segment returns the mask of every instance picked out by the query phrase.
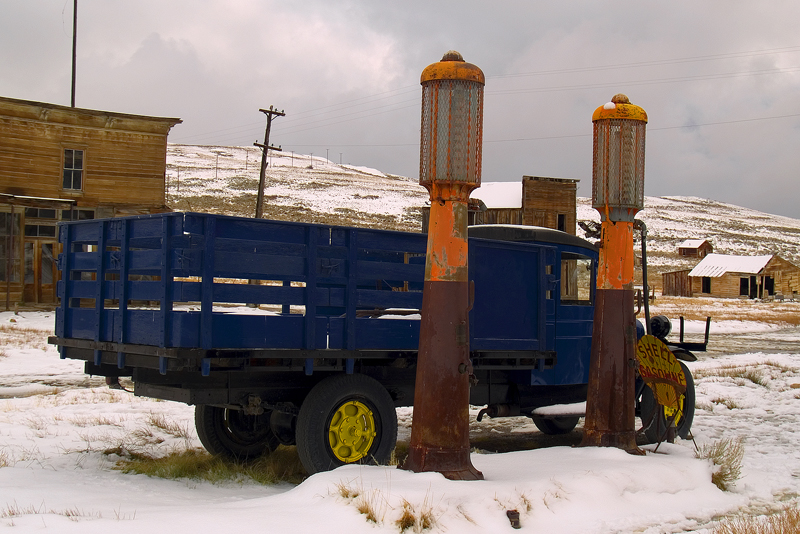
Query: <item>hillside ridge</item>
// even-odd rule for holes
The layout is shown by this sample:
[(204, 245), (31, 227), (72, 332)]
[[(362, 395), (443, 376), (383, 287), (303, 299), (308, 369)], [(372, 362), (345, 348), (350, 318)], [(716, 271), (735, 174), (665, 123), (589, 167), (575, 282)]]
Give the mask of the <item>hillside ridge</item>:
[[(265, 184), (265, 218), (410, 231), (421, 231), (421, 211), (428, 199), (428, 194), (416, 179), (393, 175), (366, 167), (348, 164), (337, 164), (319, 156), (270, 152)], [(743, 255), (777, 254), (796, 265), (800, 265), (800, 220), (712, 200), (688, 196), (645, 197), (645, 209), (637, 215), (648, 226), (648, 261), (654, 273), (694, 267), (698, 260), (677, 257), (677, 246), (686, 239), (708, 239), (717, 253)], [(255, 147), (206, 146), (169, 144), (167, 154), (167, 205), (177, 211), (195, 211), (254, 217), (261, 151)], [(592, 208), (590, 199), (579, 197), (577, 219), (599, 221), (599, 214)], [(579, 227), (578, 235), (585, 237)]]

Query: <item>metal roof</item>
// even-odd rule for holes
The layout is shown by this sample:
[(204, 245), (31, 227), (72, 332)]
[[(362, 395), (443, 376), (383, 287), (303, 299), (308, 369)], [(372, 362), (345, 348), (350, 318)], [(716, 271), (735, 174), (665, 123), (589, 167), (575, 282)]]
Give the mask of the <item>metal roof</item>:
[(708, 254), (689, 274), (690, 277), (720, 277), (729, 272), (755, 275), (760, 273), (773, 257), (772, 255), (756, 256), (739, 256), (716, 254)]
[(680, 248), (686, 248), (695, 249), (700, 247), (704, 243), (708, 240), (700, 239), (687, 239), (677, 247)]

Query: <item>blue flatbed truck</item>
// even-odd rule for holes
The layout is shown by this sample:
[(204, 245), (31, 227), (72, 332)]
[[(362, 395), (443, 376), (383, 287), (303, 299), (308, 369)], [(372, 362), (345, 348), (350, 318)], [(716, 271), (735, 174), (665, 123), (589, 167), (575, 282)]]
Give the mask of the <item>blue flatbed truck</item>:
[[(86, 373), (110, 378), (131, 377), (136, 395), (194, 404), (198, 437), (209, 452), (238, 459), (254, 458), (272, 450), (279, 444), (295, 444), (309, 474), (353, 462), (387, 462), (396, 444), (397, 426), (395, 407), (413, 404), (426, 245), (425, 234), (241, 218), (188, 212), (62, 223), (58, 232), (62, 247), (55, 334), (49, 341), (58, 346), (62, 358), (84, 359)], [(579, 416), (547, 418), (533, 414), (538, 407), (586, 401), (598, 251), (589, 241), (551, 229), (505, 225), (484, 225), (469, 228), (469, 277), (473, 294), (468, 332), (473, 369), (470, 404), (485, 405), (489, 416), (529, 415), (544, 433), (566, 433), (576, 426)]]

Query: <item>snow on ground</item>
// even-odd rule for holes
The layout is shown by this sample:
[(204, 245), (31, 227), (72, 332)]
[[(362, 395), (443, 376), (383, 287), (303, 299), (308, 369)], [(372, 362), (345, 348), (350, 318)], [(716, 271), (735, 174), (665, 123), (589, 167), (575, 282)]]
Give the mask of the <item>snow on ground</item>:
[[(696, 377), (697, 405), (693, 430), (699, 446), (724, 438), (743, 438), (745, 447), (743, 475), (730, 493), (711, 485), (711, 463), (696, 458), (692, 441), (662, 444), (656, 454), (650, 445), (646, 456), (632, 456), (616, 449), (555, 447), (499, 454), (474, 452), (471, 460), (487, 479), (479, 482), (450, 482), (437, 473), (414, 474), (391, 467), (349, 466), (310, 477), (300, 485), (259, 486), (249, 483), (212, 484), (190, 480), (166, 480), (122, 473), (112, 469), (115, 457), (98, 451), (147, 434), (148, 421), (162, 416), (186, 431), (158, 434), (147, 446), (162, 453), (200, 446), (192, 427), (193, 408), (180, 404), (135, 397), (123, 391), (111, 390), (83, 375), (81, 362), (59, 359), (56, 351), (43, 342), (53, 326), (53, 312), (0, 313), (0, 526), (14, 526), (13, 532), (103, 533), (108, 532), (217, 532), (368, 533), (401, 531), (395, 523), (406, 505), (418, 515), (427, 510), (436, 521), (430, 532), (470, 533), (513, 532), (505, 512), (514, 508), (521, 513), (522, 532), (573, 533), (634, 533), (709, 532), (716, 518), (744, 509), (752, 513), (766, 513), (798, 500), (800, 493), (800, 389), (800, 352), (716, 355), (688, 365)], [(376, 510), (377, 524), (368, 522), (356, 507), (364, 499)], [(408, 436), (412, 410), (399, 408), (400, 436)], [(735, 322), (714, 324), (719, 332), (759, 327)], [(536, 432), (528, 420), (520, 417), (515, 432)], [(362, 496), (353, 498), (343, 496), (342, 488), (355, 490)], [(500, 427), (501, 419), (480, 423)]]
[[(345, 164), (339, 165), (319, 156), (270, 152), (263, 195), (270, 205), (299, 207), (315, 213), (335, 214), (350, 211), (381, 214), (402, 220), (418, 213), (429, 197), (417, 181), (408, 178), (388, 175), (375, 169)], [(259, 182), (261, 150), (251, 147), (195, 146), (169, 144), (167, 158), (168, 162), (167, 181), (168, 193), (176, 209), (186, 210), (180, 198), (194, 196), (204, 196), (233, 201), (255, 196)]]

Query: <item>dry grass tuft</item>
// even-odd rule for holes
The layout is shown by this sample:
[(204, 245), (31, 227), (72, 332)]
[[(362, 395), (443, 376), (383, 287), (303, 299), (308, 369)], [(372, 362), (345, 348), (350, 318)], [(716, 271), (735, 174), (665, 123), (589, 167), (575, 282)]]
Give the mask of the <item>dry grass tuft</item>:
[(713, 404), (723, 405), (730, 410), (741, 408), (741, 406), (732, 399), (728, 399), (720, 397), (716, 397), (709, 400)]
[(188, 440), (192, 439), (193, 436), (192, 432), (187, 424), (181, 425), (173, 421), (168, 420), (163, 414), (157, 414), (151, 412), (148, 417), (148, 424), (153, 427), (157, 428), (168, 434), (181, 439)]
[(744, 451), (743, 440), (740, 438), (724, 439), (720, 440), (712, 444), (705, 445), (695, 454), (699, 458), (710, 459), (714, 466), (712, 474), (712, 482), (720, 489), (724, 491), (730, 490), (735, 482), (740, 478)]
[(413, 509), (411, 505), (407, 500), (403, 499), (403, 503), (401, 515), (395, 522), (401, 533), (414, 528), (416, 524), (417, 520), (413, 512)]
[(126, 473), (144, 474), (150, 476), (168, 479), (191, 479), (216, 483), (252, 481), (264, 485), (271, 485), (283, 482), (299, 484), (307, 475), (301, 464), (294, 447), (280, 446), (276, 451), (255, 461), (244, 463), (232, 462), (219, 457), (212, 456), (204, 450), (194, 449), (174, 452), (166, 456), (157, 458), (146, 454), (125, 452), (128, 457), (117, 462), (116, 468)]
[(21, 507), (15, 502), (12, 504), (6, 505), (6, 507), (0, 510), (0, 517), (5, 519), (10, 518), (19, 517), (27, 515), (60, 515), (77, 522), (78, 520), (86, 518), (91, 519), (101, 519), (102, 515), (99, 512), (95, 513), (87, 513), (75, 507), (62, 510), (58, 510), (46, 509), (43, 504), (38, 507), (32, 505)]
[(68, 421), (74, 426), (83, 428), (86, 427), (111, 426), (116, 427), (121, 427), (123, 419), (122, 417), (116, 419), (103, 415), (98, 415), (94, 416), (79, 416), (73, 417)]
[(374, 490), (367, 492), (362, 492), (355, 498), (353, 502), (357, 510), (364, 515), (366, 520), (375, 524), (379, 524), (383, 519), (385, 515), (387, 505), (383, 497), (378, 490)]
[[(401, 533), (407, 531), (418, 533), (431, 529), (436, 525), (437, 521), (430, 498), (430, 493), (427, 493), (425, 498), (422, 504), (418, 507), (413, 506), (409, 501), (403, 498), (401, 515), (395, 522)], [(475, 523), (460, 507), (459, 510), (468, 521)]]
[(17, 326), (14, 324), (0, 324), (0, 349), (9, 346), (15, 348), (33, 348), (43, 350), (48, 349), (47, 337), (52, 334), (51, 330)]
[(800, 510), (796, 507), (792, 508), (787, 508), (777, 514), (769, 516), (755, 517), (747, 516), (728, 519), (716, 525), (711, 534), (780, 534), (800, 532)]
[(788, 373), (795, 374), (800, 370), (798, 368), (789, 366), (777, 361), (771, 360), (766, 360), (764, 364), (778, 370), (782, 373)]
[(360, 492), (360, 488), (353, 488), (350, 484), (343, 481), (340, 481), (336, 486), (338, 494), (345, 499), (353, 499), (359, 496)]
[(408, 455), (409, 449), (409, 443), (405, 442), (397, 442), (395, 448), (392, 452), (389, 461), (389, 465), (396, 466), (402, 465), (405, 461)]
[(695, 378), (718, 377), (737, 378), (749, 381), (757, 385), (764, 387), (768, 387), (768, 383), (762, 371), (758, 369), (746, 366), (731, 364), (708, 369), (698, 369), (692, 372)]
[(5, 450), (0, 450), (0, 468), (13, 466), (14, 462), (12, 458), (9, 453)]

